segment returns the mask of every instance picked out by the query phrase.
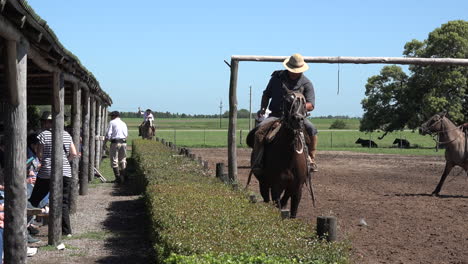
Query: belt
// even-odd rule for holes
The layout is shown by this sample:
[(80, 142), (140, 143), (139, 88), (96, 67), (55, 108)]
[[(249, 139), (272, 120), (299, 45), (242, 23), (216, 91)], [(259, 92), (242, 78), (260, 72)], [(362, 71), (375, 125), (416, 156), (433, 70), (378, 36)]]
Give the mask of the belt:
[(111, 143), (126, 143), (126, 139), (111, 139)]

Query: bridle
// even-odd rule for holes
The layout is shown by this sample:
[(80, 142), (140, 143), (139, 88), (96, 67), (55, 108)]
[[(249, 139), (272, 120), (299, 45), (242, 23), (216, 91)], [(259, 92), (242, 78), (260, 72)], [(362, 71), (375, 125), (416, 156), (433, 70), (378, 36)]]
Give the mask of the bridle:
[[(447, 136), (445, 137), (449, 138), (448, 133), (448, 132), (456, 130), (461, 130), (462, 126), (457, 126), (454, 128), (445, 130), (445, 122), (441, 122), (447, 117), (443, 116), (438, 120), (436, 121), (428, 127), (424, 129), (431, 135), (436, 134), (439, 139), (441, 134), (446, 134)], [(453, 139), (446, 141), (438, 141), (440, 140), (434, 138), (434, 141), (438, 144), (447, 144), (452, 142), (456, 140), (464, 134), (462, 133)], [(441, 123), (441, 130), (437, 131), (431, 131), (430, 129), (439, 123), (440, 121)]]

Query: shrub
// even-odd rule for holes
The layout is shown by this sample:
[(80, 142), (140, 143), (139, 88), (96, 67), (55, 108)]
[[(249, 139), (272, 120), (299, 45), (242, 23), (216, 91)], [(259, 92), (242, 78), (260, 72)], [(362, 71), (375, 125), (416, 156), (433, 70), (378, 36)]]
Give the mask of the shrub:
[(311, 225), (298, 220), (281, 220), (277, 208), (260, 203), (254, 204), (249, 202), (246, 193), (234, 190), (229, 186), (212, 177), (207, 177), (196, 163), (181, 157), (173, 157), (168, 149), (158, 142), (135, 140), (133, 150), (133, 156), (137, 163), (141, 184), (147, 184), (145, 197), (151, 220), (153, 232), (152, 237), (158, 263), (273, 263), (277, 264), (288, 263), (348, 263), (349, 253), (347, 243), (328, 243), (317, 240)]
[(329, 128), (332, 129), (344, 129), (348, 128), (348, 126), (344, 120), (340, 120), (338, 119), (336, 120), (331, 124)]

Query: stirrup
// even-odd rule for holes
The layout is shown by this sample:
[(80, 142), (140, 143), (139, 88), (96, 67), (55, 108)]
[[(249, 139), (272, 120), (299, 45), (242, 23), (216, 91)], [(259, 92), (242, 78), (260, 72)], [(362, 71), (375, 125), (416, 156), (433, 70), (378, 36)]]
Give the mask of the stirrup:
[(308, 159), (310, 166), (310, 170), (313, 172), (318, 172), (318, 167), (315, 161), (315, 159), (312, 159), (308, 154)]

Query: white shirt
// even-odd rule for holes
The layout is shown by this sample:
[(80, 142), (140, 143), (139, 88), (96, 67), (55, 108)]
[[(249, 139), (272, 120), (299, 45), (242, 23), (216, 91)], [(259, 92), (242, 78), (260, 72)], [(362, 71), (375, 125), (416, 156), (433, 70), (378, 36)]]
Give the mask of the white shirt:
[(145, 123), (147, 121), (154, 121), (154, 118), (152, 113), (147, 114), (145, 111), (144, 115), (144, 119)]
[(126, 139), (128, 135), (128, 132), (127, 125), (118, 117), (110, 121), (108, 130), (106, 136), (106, 138), (110, 140), (115, 139)]

